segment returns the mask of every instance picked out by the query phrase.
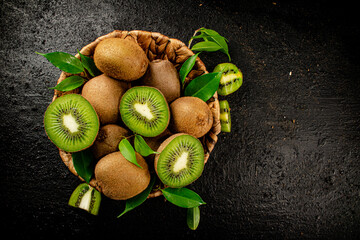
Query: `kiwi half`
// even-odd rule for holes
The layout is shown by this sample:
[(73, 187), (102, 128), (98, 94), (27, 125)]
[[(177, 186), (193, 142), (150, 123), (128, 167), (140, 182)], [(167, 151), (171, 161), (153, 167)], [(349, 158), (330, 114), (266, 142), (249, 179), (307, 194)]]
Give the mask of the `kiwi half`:
[(92, 145), (97, 136), (100, 124), (97, 114), (92, 106), (85, 98), (78, 94), (68, 94), (60, 97), (53, 101), (46, 110), (44, 118), (44, 124), (45, 130), (50, 140), (59, 148), (68, 152), (75, 152), (83, 150)]
[(200, 141), (196, 138), (187, 134), (180, 133), (171, 136), (162, 143), (157, 151), (161, 153), (155, 157), (154, 167), (159, 179), (166, 185), (170, 187), (177, 188), (183, 187), (191, 183), (201, 176), (204, 166), (204, 150)]
[(220, 84), (218, 90), (218, 94), (223, 96), (228, 95), (234, 92), (241, 87), (241, 86), (243, 82), (243, 77), (242, 73), (237, 67), (237, 66), (231, 63), (220, 63), (222, 64), (218, 64), (214, 69), (213, 72), (222, 72), (222, 75), (220, 80)]
[(128, 90), (123, 96), (120, 103), (120, 111), (121, 117), (125, 125), (132, 131), (145, 137), (154, 137), (160, 134), (165, 131), (169, 123), (170, 117), (170, 113), (168, 105), (166, 100), (163, 94), (157, 89), (152, 87), (141, 86), (139, 87), (134, 87)]
[(101, 201), (101, 194), (95, 189), (86, 183), (82, 183), (75, 189), (70, 198), (68, 204), (73, 207), (79, 208), (85, 210), (94, 215), (98, 215), (98, 213)]

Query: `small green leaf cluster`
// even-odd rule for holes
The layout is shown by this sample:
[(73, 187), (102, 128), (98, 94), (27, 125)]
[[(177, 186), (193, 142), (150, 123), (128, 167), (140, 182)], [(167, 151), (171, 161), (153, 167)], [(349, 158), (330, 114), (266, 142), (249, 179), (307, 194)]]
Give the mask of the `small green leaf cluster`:
[(45, 57), (48, 61), (61, 70), (67, 73), (74, 74), (78, 74), (68, 77), (54, 87), (49, 88), (54, 89), (61, 91), (70, 91), (75, 89), (81, 86), (88, 80), (93, 77), (100, 75), (101, 73), (97, 68), (92, 58), (89, 57), (82, 54), (78, 51), (80, 58), (79, 59), (72, 55), (68, 53), (62, 52), (54, 52), (45, 54), (43, 53), (35, 52), (38, 54)]

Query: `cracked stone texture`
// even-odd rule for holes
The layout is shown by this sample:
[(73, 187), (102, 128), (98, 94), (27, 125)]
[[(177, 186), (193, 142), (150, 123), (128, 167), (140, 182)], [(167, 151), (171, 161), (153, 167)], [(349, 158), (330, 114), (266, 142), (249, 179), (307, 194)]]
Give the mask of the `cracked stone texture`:
[[(227, 239), (294, 239), (301, 238), (352, 239), (359, 235), (360, 211), (360, 159), (359, 30), (355, 22), (357, 14), (353, 7), (341, 2), (331, 3), (324, 1), (236, 1), (147, 1), (143, 0), (135, 1), (17, 1), (1, 0), (0, 73), (1, 146), (0, 157), (1, 219), (3, 232), (19, 239), (34, 237), (67, 239), (114, 236), (119, 239), (141, 237), (152, 239), (213, 239), (215, 235)], [(189, 187), (197, 192), (207, 204), (201, 207), (200, 227), (194, 232), (186, 227), (186, 210), (165, 202), (163, 196), (148, 201), (119, 219), (115, 218), (124, 209), (124, 202), (103, 198), (99, 216), (95, 217), (67, 205), (68, 198), (81, 181), (69, 172), (59, 157), (57, 149), (47, 138), (43, 128), (43, 115), (52, 98), (53, 92), (47, 88), (54, 86), (60, 71), (34, 52), (64, 51), (72, 54), (97, 38), (116, 29), (125, 30), (139, 29), (158, 32), (187, 42), (197, 28), (202, 26), (216, 30), (228, 39), (231, 59), (244, 73), (244, 84), (238, 91), (226, 97), (231, 107), (232, 121), (232, 133), (222, 133), (201, 177)], [(227, 61), (226, 55), (219, 53), (201, 53), (202, 59), (210, 72), (219, 63)]]

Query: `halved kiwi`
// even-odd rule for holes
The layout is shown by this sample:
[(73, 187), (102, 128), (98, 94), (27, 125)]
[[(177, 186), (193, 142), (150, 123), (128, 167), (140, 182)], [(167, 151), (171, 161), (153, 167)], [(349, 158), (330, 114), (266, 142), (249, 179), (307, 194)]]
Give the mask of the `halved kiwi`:
[(87, 148), (92, 145), (98, 133), (99, 127), (99, 120), (97, 114), (92, 106), (85, 98), (78, 94), (68, 94), (60, 97), (53, 101), (46, 110), (44, 118), (44, 124), (45, 130), (50, 140), (59, 148), (68, 152), (76, 152)]
[(177, 188), (183, 187), (193, 182), (201, 176), (204, 166), (204, 150), (200, 141), (196, 138), (187, 134), (180, 133), (171, 136), (162, 143), (157, 151), (160, 152), (155, 158), (154, 166), (159, 179), (166, 185), (170, 187)]
[(134, 87), (125, 92), (121, 100), (120, 105), (120, 111), (121, 117), (124, 123), (128, 128), (134, 132), (139, 134), (145, 137), (154, 137), (160, 134), (165, 131), (169, 123), (170, 117), (170, 113), (168, 105), (166, 100), (163, 94), (156, 88), (143, 86)]
[(69, 200), (68, 204), (73, 207), (79, 208), (85, 210), (94, 215), (98, 215), (98, 213), (101, 201), (101, 194), (95, 189), (86, 183), (81, 183), (73, 192)]
[(222, 72), (222, 75), (220, 80), (220, 84), (218, 90), (218, 94), (223, 96), (228, 95), (234, 92), (241, 87), (241, 86), (243, 82), (243, 77), (242, 73), (237, 67), (237, 66), (231, 63), (220, 63), (222, 64), (218, 64), (214, 69), (213, 72)]

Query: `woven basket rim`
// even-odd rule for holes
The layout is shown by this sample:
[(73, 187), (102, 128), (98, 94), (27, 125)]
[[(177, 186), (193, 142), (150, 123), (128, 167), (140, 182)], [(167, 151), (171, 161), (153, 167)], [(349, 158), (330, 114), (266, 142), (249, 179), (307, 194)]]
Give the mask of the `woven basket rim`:
[[(170, 38), (158, 32), (154, 32), (139, 30), (124, 31), (120, 30), (114, 30), (114, 31), (99, 37), (94, 41), (81, 48), (80, 53), (86, 56), (92, 56), (96, 46), (99, 42), (107, 38), (131, 38), (142, 47), (150, 61), (161, 58), (162, 59), (167, 59), (173, 63), (178, 70), (183, 62), (189, 57), (195, 54), (183, 43), (183, 42), (175, 38)], [(205, 153), (205, 163), (206, 163), (217, 141), (217, 135), (221, 132), (220, 117), (220, 109), (217, 91), (207, 103), (210, 108), (213, 115), (213, 125), (209, 132), (199, 139), (204, 147)], [(206, 66), (198, 56), (192, 71), (188, 75), (185, 81), (190, 81), (200, 75), (207, 73)], [(71, 154), (60, 149), (59, 150), (59, 154), (62, 160), (71, 172), (81, 180), (84, 181), (77, 173), (73, 164)], [(76, 90), (65, 92), (54, 90), (54, 95), (52, 101), (65, 94), (74, 93), (81, 94), (80, 90), (76, 88)], [(148, 197), (149, 198), (157, 197), (162, 195), (162, 191), (155, 187)], [(102, 192), (95, 179), (93, 175), (93, 177), (89, 184), (100, 192)], [(56, 83), (59, 83), (72, 74), (62, 72)], [(79, 53), (74, 56), (80, 58)], [(146, 46), (143, 44), (149, 44)]]

